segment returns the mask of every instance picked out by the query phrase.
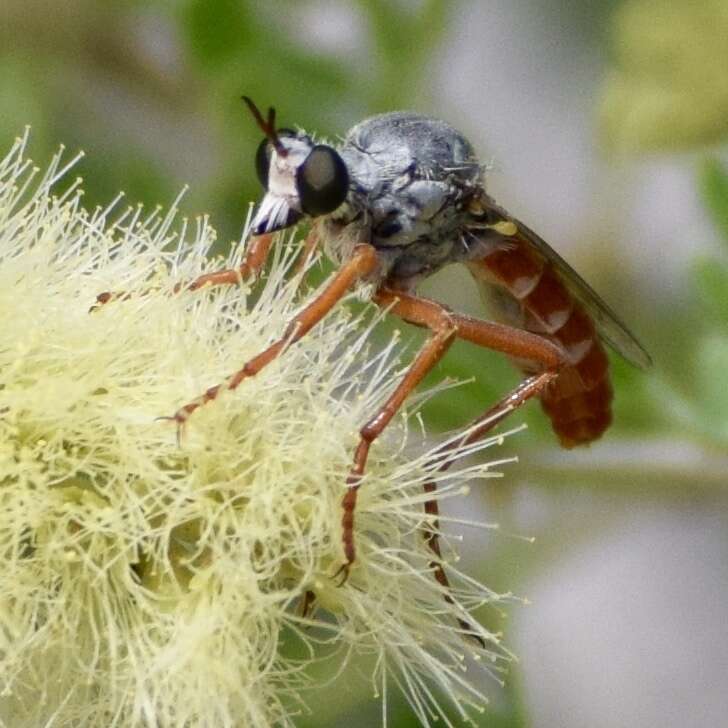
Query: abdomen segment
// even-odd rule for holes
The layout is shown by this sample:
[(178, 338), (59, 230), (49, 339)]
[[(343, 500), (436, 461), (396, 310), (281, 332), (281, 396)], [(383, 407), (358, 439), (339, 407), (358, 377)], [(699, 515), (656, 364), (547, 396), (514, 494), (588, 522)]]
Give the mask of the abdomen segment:
[[(490, 306), (503, 322), (544, 336), (561, 345), (567, 355), (568, 363), (541, 396), (541, 402), (562, 445), (568, 448), (589, 443), (601, 436), (611, 423), (612, 390), (609, 376), (607, 356), (591, 319), (581, 304), (575, 300), (551, 263), (538, 254), (526, 241), (516, 238), (508, 241), (507, 246), (479, 259), (469, 261), (468, 266)], [(519, 360), (516, 365), (527, 373), (533, 373), (533, 364)]]

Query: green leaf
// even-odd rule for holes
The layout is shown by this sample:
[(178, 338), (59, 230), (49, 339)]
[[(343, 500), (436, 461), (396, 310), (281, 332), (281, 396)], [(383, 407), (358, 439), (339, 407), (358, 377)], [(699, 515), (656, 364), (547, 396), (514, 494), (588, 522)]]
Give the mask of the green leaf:
[(704, 423), (714, 435), (719, 437), (724, 442), (728, 437), (728, 389), (725, 385), (725, 374), (728, 369), (728, 337), (718, 334), (714, 334), (704, 339), (699, 346), (696, 367), (696, 380), (700, 389), (701, 409)]
[(712, 315), (724, 325), (728, 325), (728, 268), (719, 261), (711, 257), (702, 257), (697, 259), (694, 265), (694, 275), (698, 294)]
[(700, 175), (700, 187), (703, 199), (714, 223), (724, 239), (728, 244), (728, 171), (717, 159), (707, 159), (703, 165)]

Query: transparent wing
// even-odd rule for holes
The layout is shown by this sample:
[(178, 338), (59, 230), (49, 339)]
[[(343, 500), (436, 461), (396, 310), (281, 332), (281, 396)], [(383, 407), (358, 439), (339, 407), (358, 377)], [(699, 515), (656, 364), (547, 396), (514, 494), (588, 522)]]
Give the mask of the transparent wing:
[[(642, 369), (649, 367), (652, 363), (650, 355), (611, 308), (606, 304), (592, 288), (561, 256), (537, 234), (519, 220), (488, 200), (487, 209), (490, 218), (488, 227), (492, 227), (494, 223), (513, 223), (517, 229), (512, 235), (509, 229), (506, 235), (524, 240), (545, 259), (550, 262), (570, 292), (584, 307), (593, 319), (601, 338), (630, 363)], [(492, 220), (493, 213), (499, 219)]]

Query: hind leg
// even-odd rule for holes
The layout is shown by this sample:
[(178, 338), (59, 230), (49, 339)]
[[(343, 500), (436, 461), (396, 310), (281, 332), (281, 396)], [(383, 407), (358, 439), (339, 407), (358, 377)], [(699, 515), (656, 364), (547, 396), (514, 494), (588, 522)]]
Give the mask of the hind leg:
[(372, 299), (389, 312), (415, 325), (429, 328), (433, 335), (423, 346), (398, 386), (377, 414), (368, 421), (360, 431), (360, 441), (354, 456), (354, 462), (347, 481), (347, 491), (342, 501), (342, 538), (345, 560), (337, 573), (345, 581), (356, 556), (354, 537), (354, 520), (358, 489), (361, 483), (371, 445), (384, 430), (408, 396), (444, 355), (457, 336), (487, 348), (533, 362), (543, 373), (527, 379), (505, 398), (489, 411), (492, 422), (483, 422), (479, 429), (489, 430), (513, 409), (539, 393), (556, 376), (565, 359), (564, 351), (547, 339), (523, 330), (454, 313), (435, 301), (382, 287)]
[[(342, 501), (342, 538), (345, 561), (334, 576), (340, 576), (343, 584), (356, 557), (354, 534), (354, 520), (357, 497), (371, 444), (381, 434), (410, 393), (445, 354), (456, 337), (532, 362), (544, 372), (528, 378), (475, 421), (461, 439), (435, 453), (444, 454), (483, 437), (514, 409), (541, 393), (556, 376), (565, 359), (563, 351), (547, 339), (525, 331), (453, 313), (437, 302), (382, 287), (374, 296), (374, 301), (391, 313), (415, 325), (426, 327), (432, 331), (432, 336), (424, 345), (400, 383), (381, 409), (360, 431), (360, 442), (354, 457), (354, 463), (347, 482), (348, 489)], [(424, 491), (433, 496), (424, 503), (425, 512), (432, 519), (422, 534), (434, 557), (430, 564), (435, 578), (442, 587), (445, 600), (454, 603), (448, 578), (443, 566), (439, 538), (439, 510), (436, 481), (432, 480), (424, 484)], [(464, 633), (481, 642), (467, 621), (458, 617), (458, 622)], [(445, 459), (437, 470), (445, 471), (453, 461)]]

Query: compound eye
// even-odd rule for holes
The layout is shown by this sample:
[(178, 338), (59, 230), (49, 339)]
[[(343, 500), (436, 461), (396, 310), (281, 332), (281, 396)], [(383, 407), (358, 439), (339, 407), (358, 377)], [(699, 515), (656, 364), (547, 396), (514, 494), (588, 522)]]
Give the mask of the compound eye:
[(259, 145), (255, 157), (255, 164), (257, 176), (263, 188), (267, 189), (268, 185), (268, 181), (270, 160), (270, 141), (266, 138), (264, 138)]
[[(263, 188), (267, 190), (268, 186), (269, 172), (272, 148), (272, 143), (266, 136), (260, 143), (256, 152), (255, 160), (255, 164), (257, 176)], [(291, 129), (283, 128), (276, 131), (278, 138), (295, 136), (296, 132)]]
[(334, 149), (326, 145), (315, 145), (304, 162), (298, 169), (296, 176), (296, 184), (302, 210), (311, 217), (326, 214), (336, 209), (346, 199), (349, 183), (349, 175), (344, 161)]

